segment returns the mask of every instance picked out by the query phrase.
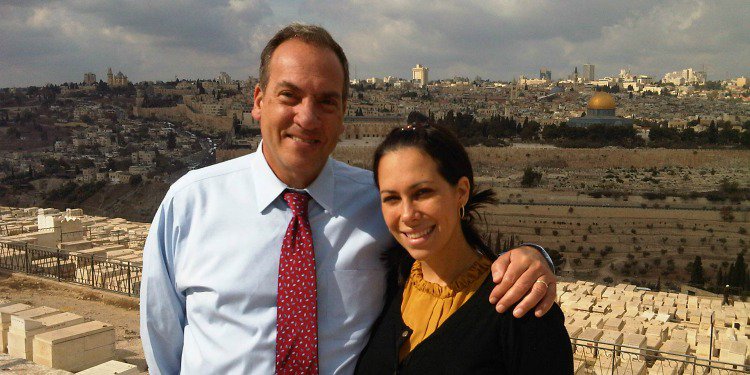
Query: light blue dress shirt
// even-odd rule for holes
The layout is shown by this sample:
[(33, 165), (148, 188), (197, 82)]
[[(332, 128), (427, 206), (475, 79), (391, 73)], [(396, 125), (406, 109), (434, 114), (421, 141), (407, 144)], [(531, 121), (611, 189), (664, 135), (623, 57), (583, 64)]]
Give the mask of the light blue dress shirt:
[[(188, 173), (170, 188), (155, 216), (144, 248), (144, 266), (141, 290), (141, 335), (150, 374), (273, 374), (275, 367), (276, 303), (280, 249), (292, 213), (280, 195), (287, 187), (274, 174), (259, 151), (249, 155)], [(370, 327), (381, 311), (384, 302), (386, 269), (382, 257), (384, 251), (395, 244), (382, 219), (378, 195), (369, 172), (329, 159), (319, 176), (306, 190), (312, 197), (309, 212), (314, 244), (318, 286), (319, 362), (320, 374), (349, 374), (353, 372), (357, 357), (367, 342)]]

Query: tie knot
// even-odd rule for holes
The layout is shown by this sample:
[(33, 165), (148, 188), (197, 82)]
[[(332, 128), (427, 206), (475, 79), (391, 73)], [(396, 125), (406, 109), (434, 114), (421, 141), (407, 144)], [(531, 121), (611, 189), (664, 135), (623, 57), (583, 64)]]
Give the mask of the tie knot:
[(308, 203), (310, 199), (310, 195), (305, 192), (290, 191), (288, 190), (284, 192), (283, 197), (292, 211), (294, 215), (299, 215), (303, 217), (307, 217)]

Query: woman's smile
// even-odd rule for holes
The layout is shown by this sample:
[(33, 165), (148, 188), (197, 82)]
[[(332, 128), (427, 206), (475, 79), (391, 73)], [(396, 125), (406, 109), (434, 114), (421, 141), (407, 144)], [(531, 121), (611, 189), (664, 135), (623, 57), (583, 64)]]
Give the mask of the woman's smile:
[(418, 239), (422, 237), (424, 237), (431, 233), (435, 229), (434, 225), (422, 231), (418, 232), (404, 232), (404, 233), (408, 238), (413, 239)]

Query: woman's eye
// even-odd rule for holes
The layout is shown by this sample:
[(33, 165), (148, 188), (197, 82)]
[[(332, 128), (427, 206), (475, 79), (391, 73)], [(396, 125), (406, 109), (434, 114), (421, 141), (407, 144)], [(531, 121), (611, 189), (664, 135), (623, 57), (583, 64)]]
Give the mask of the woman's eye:
[(430, 189), (419, 189), (415, 194), (415, 196), (419, 197), (423, 197), (428, 195), (432, 192), (431, 191)]

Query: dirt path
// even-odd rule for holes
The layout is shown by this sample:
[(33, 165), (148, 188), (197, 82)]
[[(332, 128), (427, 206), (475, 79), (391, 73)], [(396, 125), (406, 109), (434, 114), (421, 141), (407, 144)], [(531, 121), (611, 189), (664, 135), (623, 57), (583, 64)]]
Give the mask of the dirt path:
[(116, 348), (116, 359), (125, 362), (137, 365), (139, 369), (145, 373), (146, 365), (139, 335), (139, 306), (138, 299), (69, 284), (60, 283), (55, 281), (4, 271), (0, 271), (0, 299), (29, 304), (35, 306), (49, 306), (60, 310), (77, 314), (91, 320), (97, 320), (114, 325), (117, 337)]

